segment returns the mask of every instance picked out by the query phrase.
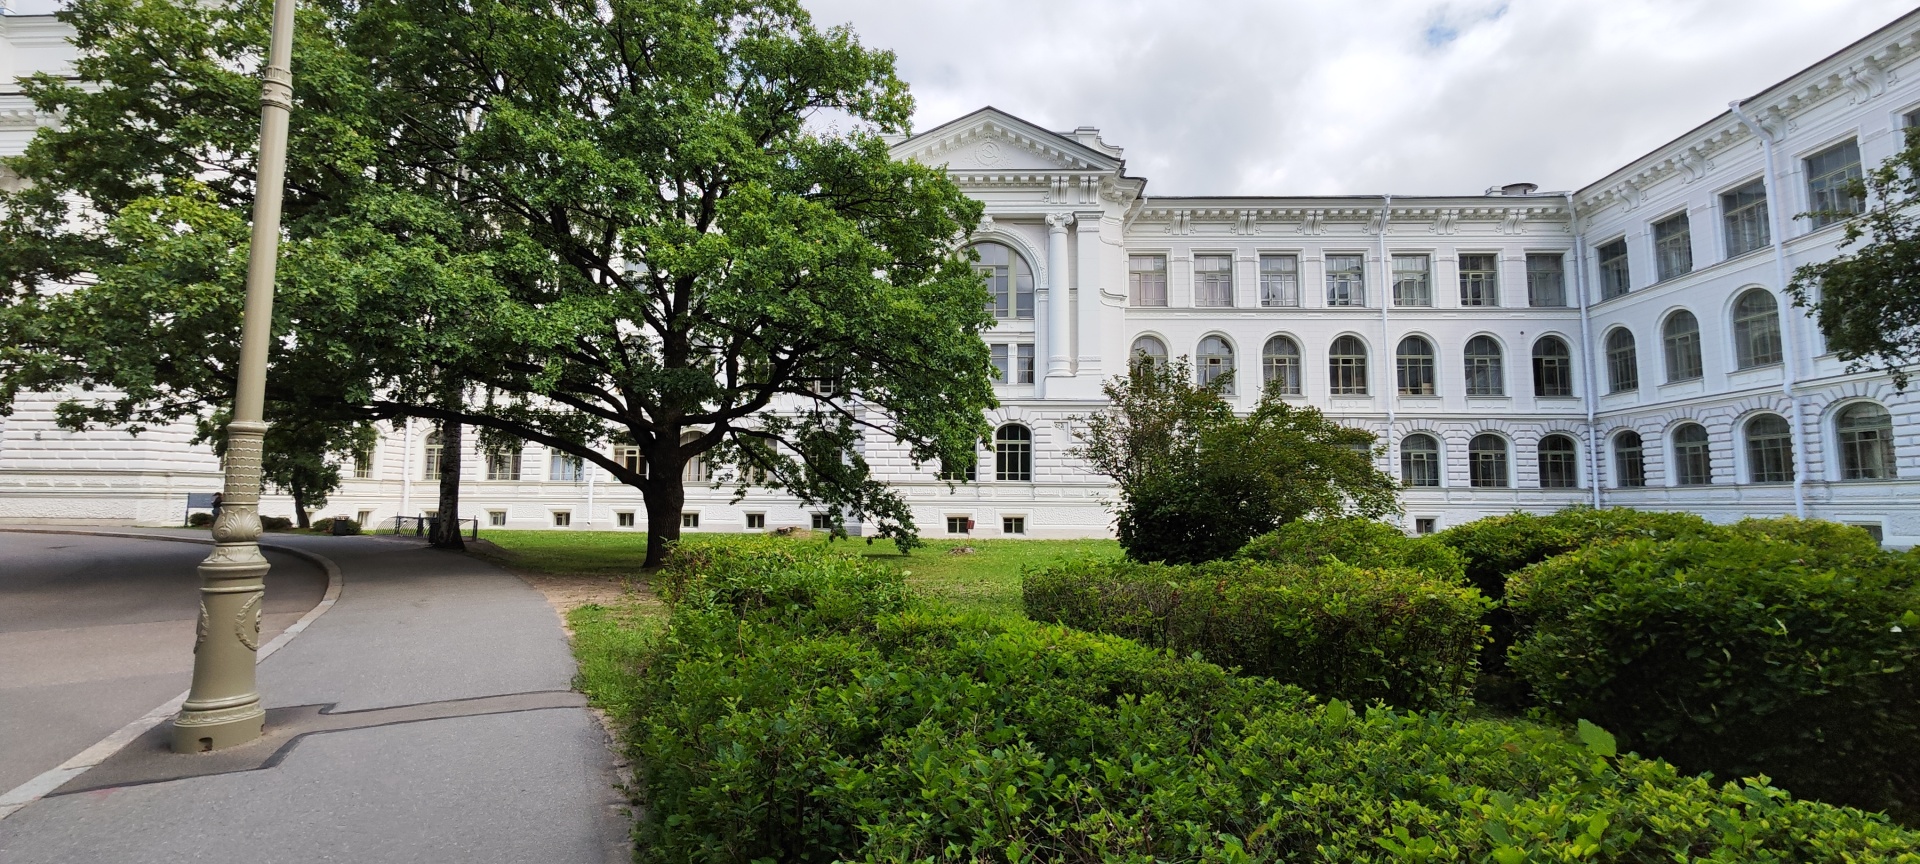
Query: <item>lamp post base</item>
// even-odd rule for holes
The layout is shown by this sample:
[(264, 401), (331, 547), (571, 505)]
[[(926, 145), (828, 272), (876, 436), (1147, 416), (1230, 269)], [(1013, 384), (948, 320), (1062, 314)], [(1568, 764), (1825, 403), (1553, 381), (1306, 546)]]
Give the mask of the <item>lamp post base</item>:
[(231, 708), (204, 710), (188, 705), (175, 720), (172, 729), (172, 750), (177, 753), (193, 753), (208, 752), (253, 741), (263, 734), (265, 712), (256, 698), (248, 704)]

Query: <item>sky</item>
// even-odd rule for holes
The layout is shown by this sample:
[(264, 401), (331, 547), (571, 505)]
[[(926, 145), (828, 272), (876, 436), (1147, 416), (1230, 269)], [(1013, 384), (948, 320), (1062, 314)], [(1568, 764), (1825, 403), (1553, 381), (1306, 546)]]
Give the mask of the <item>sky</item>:
[(1437, 3), (1418, 0), (1187, 0), (1181, 3), (1140, 0), (802, 0), (819, 25), (850, 24), (866, 45), (893, 50), (916, 99), (915, 129), (927, 129), (988, 104), (1053, 130), (1097, 126), (1105, 143), (1125, 148), (1129, 174), (1149, 178), (1149, 195), (1477, 194), (1490, 186), (1533, 181), (1545, 191), (1580, 188), (1719, 114), (1730, 100), (1748, 98), (1912, 10), (1911, 0), (1523, 0)]

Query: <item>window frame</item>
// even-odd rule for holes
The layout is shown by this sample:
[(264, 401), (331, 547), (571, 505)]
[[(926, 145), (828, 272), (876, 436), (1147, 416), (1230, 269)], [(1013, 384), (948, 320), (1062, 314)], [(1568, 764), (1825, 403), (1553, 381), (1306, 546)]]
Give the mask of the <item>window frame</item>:
[[(1602, 301), (1613, 299), (1633, 293), (1630, 247), (1625, 236), (1596, 245), (1594, 249), (1596, 266)], [(1617, 247), (1617, 255), (1613, 252)]]
[[(1232, 342), (1224, 334), (1210, 333), (1201, 337), (1195, 348), (1195, 372), (1197, 383), (1206, 386), (1224, 377), (1225, 382), (1220, 391), (1221, 395), (1236, 396), (1236, 353)], [(1208, 350), (1211, 342), (1222, 350), (1212, 351)]]
[[(990, 298), (988, 307), (996, 320), (1033, 320), (1035, 316), (1037, 279), (1035, 270), (1019, 249), (1009, 243), (993, 239), (981, 239), (970, 244), (969, 249), (977, 250), (990, 245), (1005, 249), (1008, 255), (1008, 263), (1003, 265), (981, 261), (972, 262), (973, 270), (987, 279)], [(1004, 282), (1001, 277), (1001, 270), (1005, 271)]]
[[(558, 451), (549, 451), (549, 482), (566, 482), (579, 483), (585, 481), (585, 461), (582, 457)], [(570, 471), (563, 472), (561, 469), (563, 465), (571, 465)]]
[[(1432, 256), (1425, 253), (1395, 253), (1390, 256), (1392, 302), (1395, 307), (1433, 307), (1432, 276)], [(1418, 261), (1419, 268), (1406, 268), (1401, 266), (1403, 261)]]
[[(1401, 396), (1424, 397), (1437, 396), (1437, 351), (1432, 340), (1422, 334), (1407, 334), (1395, 348), (1396, 392)], [(1424, 355), (1410, 355), (1407, 350), (1410, 342), (1418, 342), (1424, 349)]]
[[(1760, 412), (1752, 415), (1740, 424), (1745, 443), (1747, 481), (1752, 484), (1780, 484), (1792, 482), (1794, 478), (1793, 426), (1784, 416), (1770, 412)], [(1776, 421), (1778, 429), (1756, 430), (1756, 425), (1766, 421)]]
[[(1741, 291), (1734, 299), (1729, 311), (1735, 353), (1736, 371), (1778, 365), (1784, 362), (1784, 348), (1778, 299), (1764, 288), (1753, 286)], [(1767, 308), (1761, 309), (1748, 302), (1763, 297)]]
[(1649, 229), (1653, 244), (1655, 264), (1656, 282), (1663, 282), (1690, 274), (1694, 268), (1689, 211), (1683, 209), (1651, 223)]
[[(1554, 432), (1541, 437), (1536, 444), (1537, 483), (1541, 489), (1580, 489), (1581, 475), (1577, 441), (1572, 435), (1562, 432)], [(1548, 443), (1556, 440), (1564, 443), (1564, 449), (1557, 447), (1549, 452)]]
[[(1490, 431), (1476, 434), (1468, 443), (1469, 487), (1479, 489), (1511, 489), (1510, 443), (1505, 436)], [(1499, 444), (1497, 453), (1484, 449), (1481, 444), (1488, 441)], [(1496, 469), (1491, 476), (1483, 472), (1490, 468)]]
[[(1496, 338), (1484, 333), (1470, 337), (1463, 347), (1462, 360), (1466, 395), (1471, 398), (1498, 398), (1507, 396), (1504, 386), (1504, 348)], [(1475, 345), (1492, 348), (1492, 353), (1476, 352)]]
[[(1533, 379), (1533, 390), (1535, 398), (1571, 398), (1575, 396), (1573, 359), (1570, 345), (1567, 340), (1555, 333), (1546, 333), (1535, 339), (1531, 352)], [(1543, 356), (1541, 348), (1551, 342), (1558, 346), (1559, 354), (1555, 356)], [(1549, 387), (1548, 383), (1557, 383), (1557, 387)]]
[[(995, 478), (997, 482), (1033, 482), (1033, 435), (1030, 427), (1021, 422), (1006, 422), (996, 428), (994, 434)], [(1011, 437), (1009, 431), (1018, 429), (1021, 437)]]
[[(1281, 382), (1276, 392), (1283, 396), (1301, 396), (1303, 391), (1303, 355), (1298, 340), (1286, 334), (1273, 334), (1262, 345), (1262, 388), (1271, 388), (1277, 379)], [(1291, 348), (1291, 355), (1274, 350), (1276, 343), (1284, 343)]]
[[(1230, 253), (1194, 253), (1192, 257), (1192, 307), (1197, 308), (1231, 308), (1235, 306), (1234, 254)], [(1201, 270), (1203, 260), (1210, 265), (1225, 264), (1218, 269)]]
[[(1460, 307), (1496, 308), (1501, 306), (1499, 277), (1500, 257), (1498, 253), (1462, 253), (1457, 256), (1457, 277), (1459, 285)], [(1484, 266), (1468, 267), (1469, 258)]]
[[(1366, 289), (1366, 253), (1331, 253), (1323, 256), (1326, 291), (1326, 306), (1332, 308), (1363, 308), (1367, 306)], [(1353, 266), (1343, 266), (1336, 270), (1334, 264), (1336, 260), (1344, 262), (1351, 261)]]
[[(1442, 463), (1442, 447), (1438, 436), (1425, 432), (1412, 432), (1401, 438), (1400, 451), (1401, 458), (1400, 477), (1402, 488), (1441, 488), (1443, 472)], [(1431, 443), (1431, 447), (1413, 448), (1408, 445), (1416, 439), (1422, 439)]]
[[(1336, 336), (1330, 344), (1328, 354), (1329, 392), (1331, 396), (1361, 397), (1370, 395), (1368, 378), (1369, 346), (1358, 336), (1349, 333)], [(1343, 343), (1350, 343), (1359, 350), (1342, 353)]]
[[(1840, 453), (1836, 461), (1841, 482), (1898, 480), (1898, 451), (1891, 411), (1877, 401), (1857, 400), (1841, 405), (1833, 414), (1832, 425)], [(1869, 426), (1861, 423), (1848, 424), (1849, 414), (1866, 409), (1877, 411), (1881, 420)], [(1863, 438), (1864, 433), (1872, 433), (1871, 439)], [(1871, 460), (1866, 459), (1870, 449), (1873, 455)], [(1884, 472), (1868, 463), (1876, 463)]]
[[(1145, 308), (1163, 308), (1169, 306), (1169, 256), (1164, 253), (1129, 253), (1128, 261), (1129, 306)], [(1136, 265), (1150, 258), (1158, 263), (1157, 268), (1140, 269)]]
[[(1664, 364), (1666, 376), (1664, 383), (1671, 384), (1701, 380), (1704, 376), (1704, 355), (1698, 318), (1689, 309), (1679, 308), (1671, 311), (1661, 319), (1661, 334)], [(1692, 323), (1690, 332), (1676, 332), (1673, 325), (1683, 317)]]
[[(1848, 181), (1862, 178), (1864, 165), (1858, 137), (1854, 135), (1802, 157), (1801, 163), (1806, 181), (1807, 206), (1810, 231), (1845, 222), (1850, 216), (1865, 212), (1865, 199), (1849, 196), (1841, 197)], [(1816, 172), (1815, 161), (1850, 148), (1852, 152), (1852, 162)]]
[[(1609, 330), (1602, 341), (1607, 365), (1609, 395), (1639, 391), (1637, 360), (1637, 339), (1629, 327), (1617, 326)], [(1616, 343), (1615, 334), (1623, 335), (1625, 339), (1624, 347)]]
[[(1611, 436), (1611, 446), (1614, 458), (1616, 488), (1645, 488), (1647, 484), (1645, 465), (1645, 444), (1643, 436), (1631, 429), (1623, 429)], [(1629, 436), (1632, 440), (1631, 446), (1624, 442)]]
[[(1261, 253), (1258, 258), (1260, 297), (1259, 305), (1263, 308), (1296, 308), (1301, 306), (1300, 256), (1293, 253)], [(1269, 261), (1276, 265), (1274, 269), (1269, 269)], [(1283, 261), (1288, 267), (1278, 267)]]
[[(1675, 425), (1668, 435), (1673, 456), (1673, 474), (1675, 486), (1695, 487), (1713, 485), (1711, 441), (1711, 435), (1702, 424), (1696, 421), (1688, 421)], [(1691, 433), (1698, 429), (1697, 440)]]
[[(1130, 344), (1129, 353), (1129, 368), (1134, 360), (1143, 355), (1152, 359), (1156, 365), (1165, 366), (1170, 360), (1170, 354), (1166, 341), (1153, 334), (1147, 333), (1137, 334)], [(1159, 348), (1158, 352), (1150, 352), (1141, 350), (1141, 342), (1150, 342)]]
[[(1732, 259), (1771, 246), (1770, 202), (1764, 178), (1756, 178), (1717, 195), (1721, 210), (1724, 249), (1727, 258)], [(1759, 189), (1757, 199), (1748, 195), (1754, 189)]]
[[(1529, 308), (1568, 308), (1566, 286), (1566, 254), (1559, 252), (1528, 252), (1525, 256), (1528, 302)], [(1553, 261), (1552, 268), (1536, 267), (1536, 262)], [(1542, 286), (1543, 281), (1551, 281), (1551, 286)], [(1557, 302), (1548, 302), (1550, 298), (1557, 298)], [(1551, 280), (1544, 279), (1551, 274)]]

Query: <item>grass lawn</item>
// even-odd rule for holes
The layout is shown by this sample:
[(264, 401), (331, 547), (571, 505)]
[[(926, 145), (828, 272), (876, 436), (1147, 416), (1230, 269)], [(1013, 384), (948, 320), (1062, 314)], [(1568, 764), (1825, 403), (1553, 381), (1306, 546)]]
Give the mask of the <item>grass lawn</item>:
[[(907, 573), (907, 582), (925, 596), (941, 599), (959, 607), (1015, 616), (1021, 615), (1020, 574), (1023, 568), (1078, 557), (1115, 557), (1121, 554), (1117, 542), (1109, 539), (1075, 540), (978, 539), (970, 540), (931, 540), (908, 555), (901, 555), (891, 543), (877, 540), (871, 547), (858, 537), (848, 541), (834, 541), (833, 547), (851, 554), (863, 555)], [(482, 536), (504, 550), (509, 564), (526, 570), (563, 575), (627, 577), (639, 575), (647, 538), (641, 532), (490, 531)], [(727, 543), (749, 538), (760, 540), (766, 535), (704, 534), (685, 536), (683, 543)], [(822, 535), (774, 541), (816, 544), (827, 543)], [(972, 547), (972, 553), (954, 554), (956, 549)]]

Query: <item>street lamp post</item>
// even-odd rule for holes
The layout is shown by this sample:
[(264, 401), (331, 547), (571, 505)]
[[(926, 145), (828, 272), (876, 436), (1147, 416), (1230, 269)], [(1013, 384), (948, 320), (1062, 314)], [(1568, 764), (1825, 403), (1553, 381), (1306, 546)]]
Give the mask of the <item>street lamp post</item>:
[(290, 65), (295, 0), (274, 0), (270, 42), (262, 92), (262, 126), (236, 393), (227, 439), (223, 502), (212, 528), (215, 549), (197, 568), (203, 582), (193, 676), (189, 696), (173, 724), (172, 747), (175, 752), (205, 752), (251, 741), (262, 734), (264, 716), (255, 676), (261, 609), (269, 565), (256, 542), (262, 531), (258, 510), (263, 439), (266, 429), (263, 406), (292, 93)]

